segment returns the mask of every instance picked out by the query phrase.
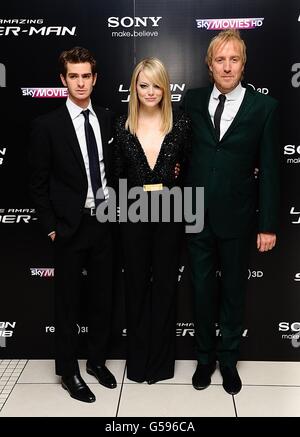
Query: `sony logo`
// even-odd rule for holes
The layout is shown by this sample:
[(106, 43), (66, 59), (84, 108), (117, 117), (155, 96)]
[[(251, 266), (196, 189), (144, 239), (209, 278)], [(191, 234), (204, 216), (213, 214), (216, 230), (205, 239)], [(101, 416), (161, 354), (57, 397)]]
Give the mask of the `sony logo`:
[(288, 331), (290, 330), (296, 332), (300, 331), (300, 322), (291, 322), (293, 323), (285, 322), (279, 322), (279, 331)]
[(158, 22), (163, 18), (161, 17), (132, 17), (126, 16), (124, 17), (109, 17), (108, 20), (108, 27), (112, 27), (115, 28), (121, 26), (126, 28), (135, 27), (145, 27), (149, 26), (154, 27), (158, 27)]
[(284, 154), (287, 155), (292, 155), (296, 153), (300, 154), (300, 145), (295, 145), (289, 144), (284, 146)]

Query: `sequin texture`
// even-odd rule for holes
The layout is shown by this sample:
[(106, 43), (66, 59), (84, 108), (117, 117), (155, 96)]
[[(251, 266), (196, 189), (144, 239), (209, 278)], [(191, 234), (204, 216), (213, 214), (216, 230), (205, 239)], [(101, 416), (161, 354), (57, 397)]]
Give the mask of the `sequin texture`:
[(190, 152), (191, 138), (191, 124), (189, 119), (183, 112), (178, 112), (173, 115), (173, 130), (165, 136), (155, 165), (152, 171), (149, 165), (145, 153), (136, 136), (132, 135), (129, 131), (125, 129), (126, 116), (122, 116), (118, 118), (115, 125), (114, 144), (114, 174), (116, 182), (120, 178), (127, 178), (128, 188), (136, 186), (141, 186), (145, 184), (154, 184), (161, 183), (165, 186), (170, 188), (180, 184), (182, 177), (175, 178), (175, 167), (176, 163), (180, 163), (180, 175), (183, 175), (184, 166), (187, 161)]

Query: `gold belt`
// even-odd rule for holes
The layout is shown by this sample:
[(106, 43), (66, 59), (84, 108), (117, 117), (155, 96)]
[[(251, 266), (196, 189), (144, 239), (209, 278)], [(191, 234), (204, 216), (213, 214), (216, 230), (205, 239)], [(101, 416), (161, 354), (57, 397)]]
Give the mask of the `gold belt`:
[(161, 183), (157, 183), (159, 184), (147, 184), (143, 185), (143, 190), (146, 191), (158, 191), (163, 190), (163, 184)]

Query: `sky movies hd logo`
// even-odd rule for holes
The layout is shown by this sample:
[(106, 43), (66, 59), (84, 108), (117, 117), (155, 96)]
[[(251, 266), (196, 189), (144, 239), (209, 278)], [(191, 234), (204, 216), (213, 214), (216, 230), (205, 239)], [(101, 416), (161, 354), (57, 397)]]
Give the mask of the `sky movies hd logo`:
[(263, 25), (264, 18), (226, 18), (210, 19), (204, 18), (206, 19), (196, 19), (197, 28), (201, 29), (212, 30), (240, 29), (248, 30), (257, 28)]

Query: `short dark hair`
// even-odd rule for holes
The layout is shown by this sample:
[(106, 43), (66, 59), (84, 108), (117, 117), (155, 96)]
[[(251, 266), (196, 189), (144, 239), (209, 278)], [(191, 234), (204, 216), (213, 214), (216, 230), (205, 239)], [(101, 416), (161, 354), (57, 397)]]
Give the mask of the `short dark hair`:
[(90, 63), (93, 76), (96, 72), (96, 61), (92, 54), (88, 49), (81, 47), (74, 47), (69, 50), (66, 50), (61, 53), (59, 57), (59, 66), (60, 72), (64, 78), (66, 77), (67, 71), (67, 63), (72, 63), (74, 64), (79, 63), (83, 63), (87, 62)]

